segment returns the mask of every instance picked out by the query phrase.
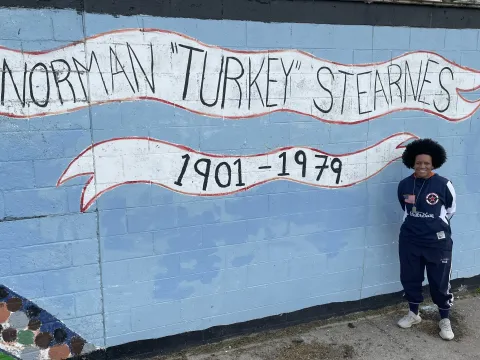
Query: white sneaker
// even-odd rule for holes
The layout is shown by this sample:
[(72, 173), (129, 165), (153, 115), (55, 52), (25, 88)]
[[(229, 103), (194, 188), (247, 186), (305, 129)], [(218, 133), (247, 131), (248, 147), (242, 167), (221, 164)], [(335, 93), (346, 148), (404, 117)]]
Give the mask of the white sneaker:
[(422, 320), (420, 316), (416, 314), (411, 311), (409, 311), (409, 313), (401, 319), (397, 323), (399, 327), (404, 328), (409, 328), (413, 325), (420, 323)]
[(439, 334), (444, 340), (451, 340), (454, 338), (454, 334), (451, 327), (451, 323), (449, 319), (445, 318), (446, 319), (442, 319), (439, 323), (439, 327), (441, 330)]

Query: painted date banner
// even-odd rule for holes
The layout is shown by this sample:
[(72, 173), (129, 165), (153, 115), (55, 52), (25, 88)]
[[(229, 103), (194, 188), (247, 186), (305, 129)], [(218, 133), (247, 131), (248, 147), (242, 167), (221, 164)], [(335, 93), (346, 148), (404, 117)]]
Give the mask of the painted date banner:
[(240, 51), (227, 49), (202, 43), (185, 35), (157, 29), (126, 29), (100, 34), (62, 48), (48, 51), (28, 52), (0, 48), (2, 72), (0, 93), (0, 114), (15, 117), (26, 118), (74, 111), (90, 105), (122, 101), (148, 100), (159, 101), (207, 116), (234, 119), (254, 117), (278, 111), (289, 111), (313, 117), (326, 122), (350, 124), (369, 120), (395, 111), (414, 110), (428, 112), (452, 121), (464, 120), (476, 111), (480, 103), (466, 100), (457, 91), (473, 91), (480, 86), (480, 76), (478, 71), (460, 66), (437, 54), (425, 51), (412, 52), (380, 63), (351, 65), (331, 62), (297, 50)]
[(409, 133), (397, 133), (374, 145), (351, 153), (339, 154), (329, 154), (317, 149), (305, 147), (293, 147), (281, 148), (268, 153), (245, 156), (226, 156), (199, 152), (186, 147), (150, 138), (117, 138), (95, 144), (84, 151), (71, 162), (58, 181), (58, 187), (74, 177), (90, 175), (81, 195), (81, 211), (87, 210), (96, 199), (104, 193), (122, 185), (136, 183), (151, 183), (183, 194), (197, 196), (221, 196), (247, 190), (251, 188), (268, 182), (282, 179), (324, 188), (339, 188), (351, 186), (366, 180), (375, 175), (392, 162), (401, 157), (405, 142), (418, 137)]

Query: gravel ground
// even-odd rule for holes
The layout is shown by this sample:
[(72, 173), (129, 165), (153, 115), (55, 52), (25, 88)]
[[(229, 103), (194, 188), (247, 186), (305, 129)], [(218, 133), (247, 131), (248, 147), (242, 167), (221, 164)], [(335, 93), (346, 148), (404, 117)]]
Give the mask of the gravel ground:
[(461, 360), (480, 359), (480, 290), (471, 292), (461, 291), (455, 294), (456, 300), (451, 315), (452, 326), (455, 333), (455, 339), (449, 342), (441, 339), (438, 334), (438, 312), (435, 306), (429, 302), (424, 303), (420, 310), (423, 322), (410, 329), (400, 329), (396, 324), (397, 320), (406, 313), (406, 305), (393, 306), (374, 311), (352, 314), (344, 317), (334, 318), (324, 321), (318, 321), (282, 329), (228, 339), (217, 343), (190, 348), (175, 354), (149, 357), (132, 357), (128, 359), (159, 360), (314, 360), (318, 359), (327, 360), (421, 360), (438, 359)]

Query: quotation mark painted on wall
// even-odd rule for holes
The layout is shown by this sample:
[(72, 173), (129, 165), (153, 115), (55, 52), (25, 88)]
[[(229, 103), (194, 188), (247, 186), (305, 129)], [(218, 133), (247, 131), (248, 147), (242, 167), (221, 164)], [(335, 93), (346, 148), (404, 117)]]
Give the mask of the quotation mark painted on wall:
[[(177, 43), (176, 42), (171, 42), (170, 44), (171, 46), (171, 50), (172, 54), (178, 54), (178, 47)], [(293, 62), (292, 60), (292, 66), (294, 65), (296, 70), (300, 70), (301, 68), (302, 62), (298, 60), (294, 60)], [(191, 50), (193, 49), (184, 45), (178, 45), (181, 47), (183, 47)], [(198, 51), (202, 51), (203, 50), (197, 49), (196, 48), (192, 50), (194, 50)]]

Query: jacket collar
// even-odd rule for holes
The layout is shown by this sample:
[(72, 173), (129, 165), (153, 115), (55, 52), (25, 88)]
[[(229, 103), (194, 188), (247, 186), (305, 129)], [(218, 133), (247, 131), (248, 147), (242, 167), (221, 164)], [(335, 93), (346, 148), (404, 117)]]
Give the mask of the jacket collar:
[[(425, 180), (429, 179), (435, 175), (437, 174), (433, 171), (429, 174), (431, 175), (426, 179)], [(412, 175), (413, 178), (416, 178), (415, 171)]]

